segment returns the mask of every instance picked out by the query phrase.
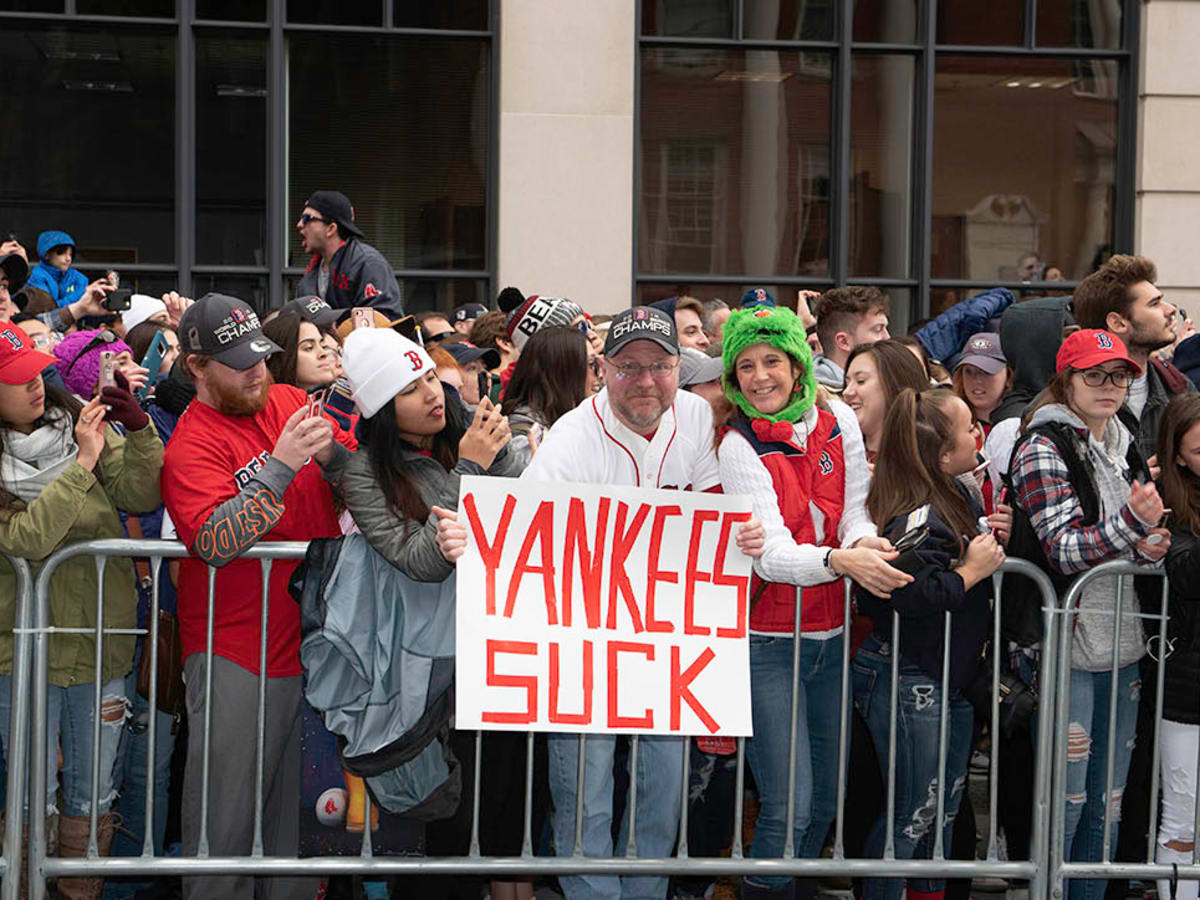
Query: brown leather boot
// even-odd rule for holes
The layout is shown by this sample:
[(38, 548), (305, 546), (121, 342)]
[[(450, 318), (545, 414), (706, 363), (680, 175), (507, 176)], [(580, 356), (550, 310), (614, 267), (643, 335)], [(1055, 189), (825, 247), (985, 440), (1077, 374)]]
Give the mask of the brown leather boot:
[[(91, 818), (59, 815), (59, 856), (65, 858), (81, 858), (86, 856)], [(103, 886), (103, 879), (96, 877), (80, 878), (58, 878), (57, 889), (60, 895), (67, 900), (98, 900)], [(99, 856), (108, 857), (115, 830), (115, 817), (111, 812), (98, 817), (97, 830), (97, 843)]]

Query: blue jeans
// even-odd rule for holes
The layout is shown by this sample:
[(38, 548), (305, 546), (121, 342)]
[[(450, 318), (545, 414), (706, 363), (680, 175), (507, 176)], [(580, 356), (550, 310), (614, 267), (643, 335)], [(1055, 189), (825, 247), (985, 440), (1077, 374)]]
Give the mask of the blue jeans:
[[(95, 698), (95, 683), (84, 683), (65, 688), (52, 685), (48, 686), (47, 721), (48, 725), (47, 754), (47, 814), (56, 812), (55, 797), (59, 787), (58, 755), (61, 742), (62, 762), (62, 803), (61, 814), (76, 817), (91, 816), (91, 783), (93, 759), (93, 714)], [(98, 814), (108, 813), (114, 799), (113, 773), (118, 744), (128, 710), (124, 679), (114, 679), (102, 685)], [(0, 736), (6, 760), (9, 756), (9, 730), (12, 676), (0, 676)]]
[[(896, 859), (931, 859), (933, 854), (939, 788), (942, 783), (939, 771), (939, 736), (943, 694), (940, 679), (932, 679), (917, 666), (900, 661), (897, 712), (894, 835)], [(871, 638), (859, 650), (852, 663), (855, 704), (868, 724), (886, 784), (890, 725), (891, 671), (890, 646)], [(943, 849), (948, 856), (953, 824), (965, 784), (973, 727), (973, 707), (955, 691), (949, 698), (946, 783), (950, 785), (944, 804)], [(905, 880), (868, 878), (863, 883), (863, 900), (899, 900)], [(885, 813), (877, 821), (867, 841), (867, 857), (882, 857), (886, 833)], [(931, 892), (944, 889), (943, 879), (907, 879), (912, 891)]]
[[(145, 802), (148, 783), (147, 754), (149, 739), (149, 702), (137, 693), (136, 687), (138, 663), (145, 641), (139, 640), (132, 673), (126, 679), (126, 690), (133, 710), (120, 739), (113, 781), (119, 794), (117, 808), (121, 816), (121, 827), (116, 830), (110, 856), (141, 856), (145, 833)], [(162, 855), (167, 816), (172, 756), (176, 737), (172, 734), (173, 716), (158, 710), (156, 716), (154, 767), (154, 818), (152, 838), (155, 856)], [(151, 882), (133, 879), (106, 879), (102, 896), (107, 900), (134, 897), (138, 890), (148, 887)]]
[[(639, 857), (670, 857), (675, 847), (680, 814), (683, 755), (689, 747), (687, 738), (642, 735), (639, 740), (637, 766), (636, 848)], [(614, 777), (613, 762), (616, 737), (612, 735), (588, 734), (585, 747), (585, 777), (583, 803), (582, 854), (591, 857), (614, 856), (612, 833)], [(579, 736), (574, 734), (549, 734), (549, 785), (554, 808), (553, 825), (556, 855), (572, 856), (574, 845)], [(664, 876), (585, 876), (564, 876), (559, 879), (567, 900), (662, 900), (666, 895), (669, 879)], [(624, 855), (625, 845), (623, 837), (615, 855)], [(627, 825), (622, 825), (622, 833), (627, 835)]]
[[(840, 635), (822, 640), (802, 639), (796, 703), (798, 708), (795, 765), (793, 841), (797, 858), (819, 857), (830, 826), (836, 816), (838, 743), (841, 724), (841, 674), (843, 639)], [(790, 750), (790, 713), (793, 701), (793, 663), (794, 641), (791, 636), (750, 635), (750, 654), (753, 737), (746, 742), (746, 755), (758, 789), (760, 808), (749, 855), (753, 858), (782, 858), (785, 843), (788, 799), (787, 793)], [(751, 876), (745, 881), (759, 887), (777, 887), (792, 881), (790, 877)]]
[[(1071, 670), (1068, 700), (1068, 724), (1064, 854), (1072, 862), (1100, 861), (1103, 848), (1108, 747), (1115, 742), (1112, 802), (1111, 847), (1116, 850), (1121, 801), (1136, 734), (1137, 715), (1141, 686), (1139, 667), (1135, 661), (1117, 671), (1117, 699), (1115, 729), (1110, 732), (1109, 711), (1112, 671), (1092, 672), (1075, 669)], [(1069, 884), (1069, 900), (1102, 900), (1108, 881), (1101, 879), (1072, 879)]]

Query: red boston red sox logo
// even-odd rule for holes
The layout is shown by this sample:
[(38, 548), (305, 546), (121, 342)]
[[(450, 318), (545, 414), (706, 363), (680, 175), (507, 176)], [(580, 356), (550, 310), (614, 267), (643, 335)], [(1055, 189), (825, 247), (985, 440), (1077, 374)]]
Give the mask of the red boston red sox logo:
[(367, 283), (363, 291), (364, 299), (370, 299), (381, 295), (382, 292), (373, 285), (373, 283)]
[(234, 307), (231, 311), (230, 315), (233, 320), (238, 323), (243, 323), (247, 321), (247, 314), (245, 310), (239, 307)]
[(404, 354), (410, 362), (413, 372), (419, 372), (423, 367), (423, 361), (420, 354), (416, 351), (408, 351)]
[(13, 350), (19, 350), (23, 348), (23, 343), (18, 335), (10, 329), (5, 329), (0, 334), (1, 337), (8, 341), (11, 345)]
[(1111, 338), (1106, 333), (1102, 332), (1096, 335), (1098, 347), (1105, 350), (1114, 348)]

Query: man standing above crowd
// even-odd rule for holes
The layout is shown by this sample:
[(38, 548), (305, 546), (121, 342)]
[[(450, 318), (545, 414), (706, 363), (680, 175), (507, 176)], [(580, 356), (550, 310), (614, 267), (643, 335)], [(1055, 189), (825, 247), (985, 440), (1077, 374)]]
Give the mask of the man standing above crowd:
[(813, 311), (817, 322), (816, 329), (824, 355), (814, 357), (814, 373), (819, 383), (840, 393), (844, 384), (846, 363), (851, 352), (858, 346), (889, 338), (888, 319), (890, 308), (889, 299), (878, 288), (871, 286), (847, 286), (829, 290), (815, 300)]
[(296, 224), (305, 251), (312, 257), (297, 289), (297, 296), (317, 295), (334, 308), (343, 309), (365, 306), (376, 307), (393, 319), (404, 314), (400, 288), (390, 264), (375, 248), (365, 242), (363, 233), (354, 222), (354, 211), (348, 198), (341, 191), (315, 191), (309, 198)]
[[(260, 541), (300, 541), (341, 535), (329, 482), (339, 479), (351, 440), (324, 417), (308, 417), (305, 393), (294, 387), (272, 384), (264, 359), (281, 348), (263, 335), (255, 312), (236, 298), (209, 293), (186, 311), (178, 327), (185, 369), (195, 382), (196, 396), (174, 430), (162, 469), (162, 497), (180, 538), (193, 554), (181, 562), (178, 589), (178, 616), (184, 663), (189, 739), (183, 794), (183, 839), (185, 855), (194, 855), (203, 841), (214, 856), (247, 856), (251, 853), (255, 815), (256, 745), (262, 609), (262, 572), (259, 560), (236, 558)], [(299, 609), (286, 587), (297, 560), (279, 560), (271, 567), (268, 597), (263, 772), (263, 834), (265, 855), (293, 857), (298, 853), (302, 681)], [(254, 898), (255, 878), (241, 875), (184, 877), (184, 898)], [(267, 898), (312, 898), (315, 889), (310, 879), (278, 877), (266, 884)], [(201, 820), (207, 706), (210, 725), (207, 822)], [(209, 565), (218, 568), (209, 623)], [(208, 672), (205, 653), (210, 626), (214, 651)], [(211, 677), (211, 694), (206, 695), (205, 678)]]
[[(576, 482), (701, 491), (720, 490), (717, 461), (713, 446), (713, 417), (710, 405), (700, 396), (677, 390), (680, 347), (674, 321), (665, 311), (637, 306), (614, 317), (604, 349), (605, 388), (556, 422), (522, 476), (533, 481)], [(667, 857), (675, 850), (681, 798), (680, 782), (687, 738), (642, 735), (639, 748), (635, 843), (639, 857)], [(614, 735), (588, 735), (586, 742), (582, 851), (585, 856), (612, 856), (613, 762), (616, 739)], [(579, 743), (577, 735), (549, 735), (550, 785), (554, 809), (555, 852), (564, 857), (573, 854)], [(588, 876), (560, 877), (567, 898), (666, 897), (667, 878), (655, 876)], [(742, 525), (736, 538), (739, 548), (752, 557), (762, 554), (763, 526), (754, 518)]]

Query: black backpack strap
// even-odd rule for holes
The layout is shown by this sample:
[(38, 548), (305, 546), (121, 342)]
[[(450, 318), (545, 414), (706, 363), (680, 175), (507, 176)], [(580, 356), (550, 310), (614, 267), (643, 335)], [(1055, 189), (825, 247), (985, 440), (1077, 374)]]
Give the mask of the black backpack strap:
[[(1028, 429), (1018, 438), (1009, 461), (1008, 469), (1003, 479), (1013, 506), (1017, 506), (1017, 495), (1013, 483), (1013, 466), (1019, 452), (1034, 435), (1041, 435), (1052, 442), (1067, 468), (1069, 480), (1075, 488), (1083, 513), (1083, 526), (1090, 526), (1099, 521), (1099, 499), (1095, 484), (1094, 469), (1090, 461), (1079, 454), (1077, 437), (1071, 427), (1064, 423), (1051, 422), (1038, 425)], [(1131, 452), (1136, 452), (1136, 441), (1131, 446)]]

